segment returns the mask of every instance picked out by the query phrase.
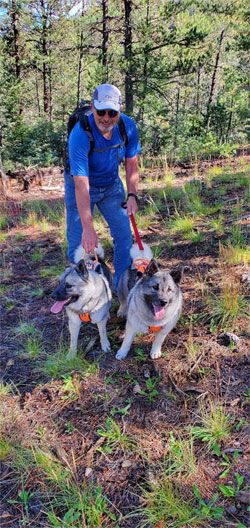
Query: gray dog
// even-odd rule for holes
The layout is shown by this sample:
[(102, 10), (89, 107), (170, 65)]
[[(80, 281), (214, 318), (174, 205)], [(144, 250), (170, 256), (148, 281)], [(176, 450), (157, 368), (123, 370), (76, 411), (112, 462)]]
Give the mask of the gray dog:
[[(94, 257), (87, 256), (80, 260), (77, 265), (68, 267), (62, 273), (59, 286), (52, 292), (51, 297), (56, 301), (50, 311), (55, 314), (60, 313), (64, 306), (68, 315), (70, 336), (70, 350), (67, 356), (68, 361), (72, 359), (76, 356), (78, 337), (81, 323), (81, 319), (87, 321), (97, 324), (99, 332), (101, 345), (102, 350), (106, 352), (111, 348), (106, 333), (106, 326), (109, 315), (109, 309), (111, 305), (113, 281), (112, 274), (100, 257), (94, 267)], [(75, 255), (76, 260), (83, 252), (82, 248)]]
[(182, 275), (182, 270), (177, 270), (170, 273), (164, 270), (160, 271), (156, 261), (152, 259), (148, 265), (143, 275), (137, 281), (129, 293), (127, 301), (127, 318), (125, 336), (121, 347), (116, 354), (116, 359), (122, 359), (126, 357), (130, 349), (133, 339), (138, 332), (145, 333), (151, 330), (155, 330), (155, 339), (152, 346), (150, 354), (152, 359), (158, 359), (161, 355), (161, 347), (166, 336), (175, 326), (180, 316), (182, 307), (182, 294), (179, 285)]

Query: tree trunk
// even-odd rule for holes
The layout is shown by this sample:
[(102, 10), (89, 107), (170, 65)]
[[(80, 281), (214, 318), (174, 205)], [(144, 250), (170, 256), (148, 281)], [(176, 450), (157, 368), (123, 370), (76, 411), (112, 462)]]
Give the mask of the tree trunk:
[(217, 76), (218, 70), (218, 66), (220, 57), (222, 42), (224, 37), (225, 29), (223, 29), (220, 35), (218, 51), (216, 57), (214, 69), (212, 79), (209, 97), (207, 107), (207, 113), (205, 119), (205, 126), (207, 127), (207, 131), (209, 129), (211, 116), (210, 115), (210, 108), (213, 101), (215, 90)]
[(19, 3), (14, 0), (12, 0), (12, 18), (13, 40), (14, 53), (15, 65), (15, 69), (16, 77), (19, 81), (21, 76), (20, 57), (19, 34), (18, 20), (19, 18), (19, 8), (18, 4)]
[(178, 86), (176, 98), (176, 107), (175, 124), (175, 128), (173, 144), (174, 148), (178, 147), (177, 146), (178, 127), (178, 125), (179, 110), (180, 102), (180, 97), (181, 87), (180, 82), (178, 82)]
[(7, 196), (8, 184), (8, 179), (3, 167), (1, 157), (1, 152), (0, 154), (0, 187), (4, 196), (6, 197)]
[[(83, 42), (84, 38), (83, 33), (83, 29), (81, 29), (80, 40), (79, 60), (78, 63), (78, 71), (77, 90), (77, 107), (79, 104), (81, 99), (82, 85), (82, 73), (83, 53)], [(85, 1), (83, 0), (82, 1), (81, 19), (83, 20), (85, 7)]]
[[(143, 86), (141, 96), (142, 103), (143, 103), (146, 97), (148, 88), (148, 54), (145, 50), (144, 56), (143, 73), (143, 80), (142, 78)], [(149, 24), (150, 16), (149, 8), (150, 10), (150, 0), (147, 0), (146, 15), (146, 27), (148, 28)], [(139, 108), (139, 113), (138, 117), (139, 121), (143, 123), (144, 113), (144, 104), (141, 104)]]
[(44, 111), (45, 115), (48, 120), (50, 119), (50, 101), (49, 80), (49, 65), (48, 61), (49, 57), (48, 50), (49, 46), (48, 39), (48, 4), (43, 0), (41, 0), (42, 16), (42, 44), (43, 66), (43, 103)]
[(133, 113), (133, 91), (132, 68), (132, 0), (124, 0), (125, 14), (125, 29), (124, 52), (126, 64), (125, 79), (125, 99), (126, 111), (129, 115)]
[(108, 24), (108, 0), (102, 0), (103, 20), (102, 41), (102, 56), (103, 78), (103, 83), (106, 83), (108, 80), (108, 39), (109, 35)]

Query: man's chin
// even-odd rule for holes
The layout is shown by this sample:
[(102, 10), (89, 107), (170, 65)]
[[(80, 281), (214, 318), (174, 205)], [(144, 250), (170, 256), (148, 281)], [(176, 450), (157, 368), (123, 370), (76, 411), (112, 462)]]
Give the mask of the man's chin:
[(99, 123), (98, 127), (101, 132), (107, 133), (112, 131), (114, 127), (114, 125), (105, 126), (100, 124)]

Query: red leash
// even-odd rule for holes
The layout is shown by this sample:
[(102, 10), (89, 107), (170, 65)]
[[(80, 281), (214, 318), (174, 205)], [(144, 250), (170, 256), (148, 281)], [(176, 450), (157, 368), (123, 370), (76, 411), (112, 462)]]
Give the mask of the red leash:
[[(133, 226), (134, 231), (137, 243), (138, 243), (139, 249), (143, 251), (144, 250), (139, 234), (136, 224), (135, 219), (133, 214), (130, 214), (129, 217)], [(120, 205), (125, 209), (127, 208), (127, 204), (128, 203), (124, 202)]]

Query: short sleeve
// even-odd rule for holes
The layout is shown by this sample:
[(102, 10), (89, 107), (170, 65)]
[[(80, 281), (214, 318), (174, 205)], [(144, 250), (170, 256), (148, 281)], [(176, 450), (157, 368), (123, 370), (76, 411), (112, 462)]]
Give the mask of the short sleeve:
[(69, 138), (68, 144), (68, 148), (70, 167), (70, 174), (76, 176), (89, 176), (89, 164), (88, 155), (90, 148), (90, 142), (87, 135), (80, 125), (79, 121), (74, 127), (71, 132)]

